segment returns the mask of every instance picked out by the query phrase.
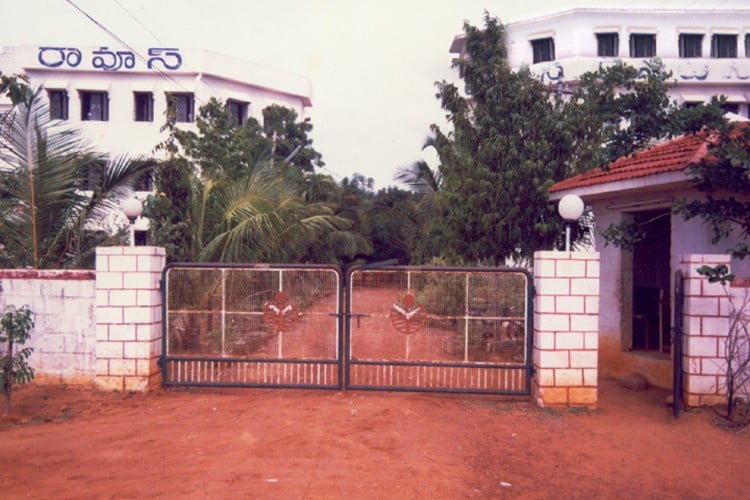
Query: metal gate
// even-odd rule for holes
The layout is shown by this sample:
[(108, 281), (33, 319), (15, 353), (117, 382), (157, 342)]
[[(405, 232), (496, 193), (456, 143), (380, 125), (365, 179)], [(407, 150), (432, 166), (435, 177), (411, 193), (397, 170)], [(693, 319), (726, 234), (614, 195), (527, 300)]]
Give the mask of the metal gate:
[(342, 288), (341, 273), (335, 267), (323, 266), (173, 264), (165, 268), (162, 278), (164, 336), (161, 363), (164, 384), (170, 386), (251, 386), (342, 388)]
[(522, 269), (408, 267), (404, 266), (369, 268), (365, 266), (351, 270), (347, 278), (346, 365), (346, 387), (356, 389), (386, 389), (391, 390), (529, 394), (532, 370), (531, 355), (532, 316), (531, 311), (532, 289), (530, 275)]

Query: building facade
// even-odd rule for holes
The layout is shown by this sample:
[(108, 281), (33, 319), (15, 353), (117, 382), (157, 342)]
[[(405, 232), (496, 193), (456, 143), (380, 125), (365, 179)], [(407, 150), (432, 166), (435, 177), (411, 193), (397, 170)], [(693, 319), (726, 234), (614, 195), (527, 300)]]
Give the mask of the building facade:
[[(5, 74), (23, 73), (28, 76), (32, 87), (42, 86), (49, 100), (51, 117), (67, 121), (80, 129), (90, 139), (97, 150), (114, 154), (151, 155), (154, 146), (165, 137), (159, 129), (165, 124), (167, 107), (173, 105), (178, 127), (193, 129), (197, 110), (213, 96), (225, 102), (240, 124), (250, 116), (262, 121), (262, 109), (273, 103), (292, 108), (302, 120), (312, 100), (311, 84), (307, 78), (208, 51), (153, 47), (135, 51), (110, 49), (106, 47), (75, 47), (22, 46), (0, 48), (0, 70)], [(9, 106), (8, 101), (0, 101), (0, 110)]]
[[(575, 89), (579, 75), (614, 63), (617, 59), (640, 68), (649, 59), (658, 57), (675, 80), (669, 95), (679, 104), (688, 106), (710, 101), (711, 96), (727, 96), (726, 110), (746, 117), (750, 115), (750, 10), (651, 10), (581, 8), (507, 24), (507, 45), (509, 64), (515, 69), (527, 64), (531, 72), (544, 82), (564, 90)], [(459, 35), (453, 41), (449, 52), (463, 56), (464, 35)]]
[[(51, 118), (67, 123), (81, 131), (94, 150), (110, 155), (128, 154), (131, 158), (158, 159), (160, 154), (154, 152), (154, 147), (165, 139), (167, 132), (159, 130), (165, 125), (168, 108), (173, 107), (177, 128), (197, 131), (195, 120), (199, 108), (214, 97), (225, 103), (239, 125), (251, 117), (262, 123), (262, 110), (273, 103), (295, 110), (300, 120), (304, 120), (312, 102), (311, 82), (305, 77), (277, 70), (209, 51), (159, 47), (129, 50), (121, 50), (105, 47), (17, 46), (0, 48), (0, 70), (4, 75), (25, 74), (32, 88), (42, 87), (48, 100)], [(136, 186), (138, 198), (144, 199), (152, 187), (148, 178)], [(136, 224), (138, 238), (142, 239), (149, 224), (142, 217)], [(0, 113), (10, 109), (11, 103), (4, 96), (0, 98)], [(106, 222), (116, 227), (124, 221), (118, 220)]]

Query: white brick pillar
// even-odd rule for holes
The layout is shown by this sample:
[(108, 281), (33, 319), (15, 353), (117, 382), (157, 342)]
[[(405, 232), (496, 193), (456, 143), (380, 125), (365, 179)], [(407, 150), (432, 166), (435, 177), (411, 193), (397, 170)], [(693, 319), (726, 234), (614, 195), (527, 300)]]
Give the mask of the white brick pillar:
[(730, 256), (723, 254), (690, 254), (680, 256), (680, 267), (684, 273), (683, 289), (684, 293), (683, 316), (683, 397), (687, 405), (692, 406), (708, 405), (724, 402), (726, 398), (725, 379), (724, 341), (729, 330), (729, 299), (720, 283), (709, 283), (707, 277), (697, 274), (697, 269), (704, 265), (713, 266), (721, 264), (730, 265)]
[(161, 308), (162, 302), (160, 288), (161, 273), (165, 263), (165, 249), (157, 247), (137, 246), (133, 247), (97, 247), (96, 261), (96, 383), (99, 388), (126, 391), (146, 391), (149, 387), (160, 383), (160, 372), (158, 363), (161, 352)]
[(533, 361), (535, 373), (532, 385), (532, 394), (538, 406), (582, 406), (594, 408), (597, 404), (598, 378), (599, 253), (541, 251), (534, 254), (534, 328)]

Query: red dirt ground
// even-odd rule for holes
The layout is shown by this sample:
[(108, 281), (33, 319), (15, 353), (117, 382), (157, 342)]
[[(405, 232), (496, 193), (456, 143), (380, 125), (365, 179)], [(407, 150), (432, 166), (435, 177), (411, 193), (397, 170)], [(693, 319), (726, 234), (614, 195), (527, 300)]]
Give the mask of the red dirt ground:
[(98, 392), (92, 389), (34, 384), (15, 388), (12, 413), (0, 420), (0, 496), (4, 498), (133, 498), (153, 497), (228, 498), (549, 498), (741, 498), (750, 490), (750, 432), (729, 431), (715, 425), (713, 409), (692, 410), (674, 421), (662, 390), (633, 392), (611, 381), (602, 381), (598, 411), (538, 409), (526, 401), (510, 401), (494, 396), (308, 390), (260, 389), (203, 392), (162, 390), (143, 395)]

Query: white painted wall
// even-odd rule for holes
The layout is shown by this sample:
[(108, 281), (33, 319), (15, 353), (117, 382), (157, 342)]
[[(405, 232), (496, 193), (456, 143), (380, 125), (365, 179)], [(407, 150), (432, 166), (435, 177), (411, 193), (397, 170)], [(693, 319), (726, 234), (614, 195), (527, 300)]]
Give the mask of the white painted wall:
[[(94, 384), (96, 372), (96, 327), (94, 310), (95, 304), (95, 274), (91, 271), (56, 271), (0, 270), (0, 312), (4, 312), (7, 305), (19, 306), (28, 305), (33, 313), (35, 325), (30, 340), (26, 345), (34, 349), (28, 363), (37, 371), (37, 380), (83, 384)], [(0, 346), (0, 351), (4, 352), (4, 346)]]

